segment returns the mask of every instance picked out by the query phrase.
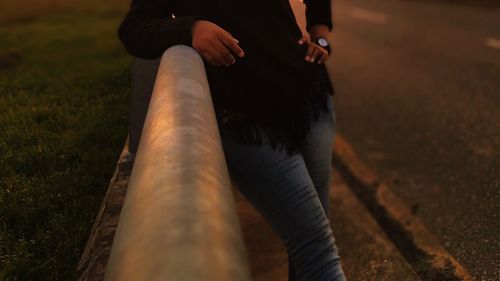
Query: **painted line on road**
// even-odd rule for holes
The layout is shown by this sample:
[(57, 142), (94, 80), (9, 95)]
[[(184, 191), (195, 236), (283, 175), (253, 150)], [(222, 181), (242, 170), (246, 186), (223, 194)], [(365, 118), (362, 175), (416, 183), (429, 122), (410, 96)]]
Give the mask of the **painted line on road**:
[(485, 41), (485, 45), (488, 47), (498, 49), (500, 49), (500, 39), (491, 38), (487, 38)]
[(399, 196), (391, 191), (389, 182), (385, 181), (373, 170), (362, 161), (349, 143), (342, 136), (338, 135), (334, 139), (333, 161), (350, 187), (371, 213), (410, 264), (423, 280), (430, 280), (431, 276), (442, 276), (448, 280), (473, 281), (472, 277), (462, 265), (440, 244), (439, 240), (425, 225), (419, 217), (412, 212)]
[(388, 19), (387, 15), (382, 13), (366, 9), (359, 8), (355, 7), (356, 8), (351, 8), (350, 13), (350, 15), (354, 18), (371, 22), (380, 24), (384, 24), (387, 23)]

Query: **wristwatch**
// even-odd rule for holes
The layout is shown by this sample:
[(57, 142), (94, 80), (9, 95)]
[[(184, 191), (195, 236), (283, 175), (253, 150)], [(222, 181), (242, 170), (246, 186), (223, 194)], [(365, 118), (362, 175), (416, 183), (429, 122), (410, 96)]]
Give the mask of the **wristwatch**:
[(331, 49), (329, 44), (326, 38), (324, 37), (319, 37), (313, 42), (315, 43), (322, 47), (327, 51), (330, 56), (331, 53)]

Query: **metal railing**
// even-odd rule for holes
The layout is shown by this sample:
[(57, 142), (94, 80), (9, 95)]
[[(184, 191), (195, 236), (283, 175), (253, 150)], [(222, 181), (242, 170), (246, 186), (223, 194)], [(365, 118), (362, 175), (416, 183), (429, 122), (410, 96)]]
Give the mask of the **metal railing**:
[[(244, 281), (251, 280), (247, 257), (232, 191), (203, 62), (198, 53), (188, 46), (177, 45), (168, 49), (162, 56), (142, 132), (124, 204), (114, 239), (105, 275), (105, 280), (148, 280), (190, 280)], [(156, 61), (145, 62), (135, 63), (134, 79), (146, 79), (155, 73)], [(143, 86), (147, 88), (147, 81)]]

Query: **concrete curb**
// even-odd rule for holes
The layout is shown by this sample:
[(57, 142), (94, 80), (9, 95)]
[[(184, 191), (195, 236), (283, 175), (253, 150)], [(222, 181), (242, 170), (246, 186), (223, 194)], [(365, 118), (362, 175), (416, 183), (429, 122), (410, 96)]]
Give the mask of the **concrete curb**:
[(82, 281), (99, 281), (103, 279), (114, 236), (119, 219), (124, 200), (133, 163), (133, 154), (128, 153), (128, 138), (118, 160), (115, 171), (112, 177), (91, 231), (85, 248), (77, 268), (77, 280)]
[(437, 237), (429, 231), (419, 217), (415, 216), (402, 200), (391, 191), (388, 183), (383, 181), (375, 172), (362, 162), (350, 144), (341, 136), (337, 135), (335, 139), (333, 155), (334, 163), (356, 195), (362, 201), (403, 255), (423, 280), (473, 281), (472, 277), (466, 270), (440, 243)]

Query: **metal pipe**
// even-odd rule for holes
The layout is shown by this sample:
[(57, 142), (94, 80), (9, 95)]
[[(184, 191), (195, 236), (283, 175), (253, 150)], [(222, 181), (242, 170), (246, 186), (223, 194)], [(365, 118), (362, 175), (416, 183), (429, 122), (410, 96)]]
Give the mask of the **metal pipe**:
[(132, 280), (137, 281), (168, 280), (249, 281), (250, 277), (246, 250), (244, 246), (232, 191), (203, 62), (198, 53), (188, 46), (177, 45), (168, 49), (162, 57), (130, 180), (105, 275), (105, 280)]

